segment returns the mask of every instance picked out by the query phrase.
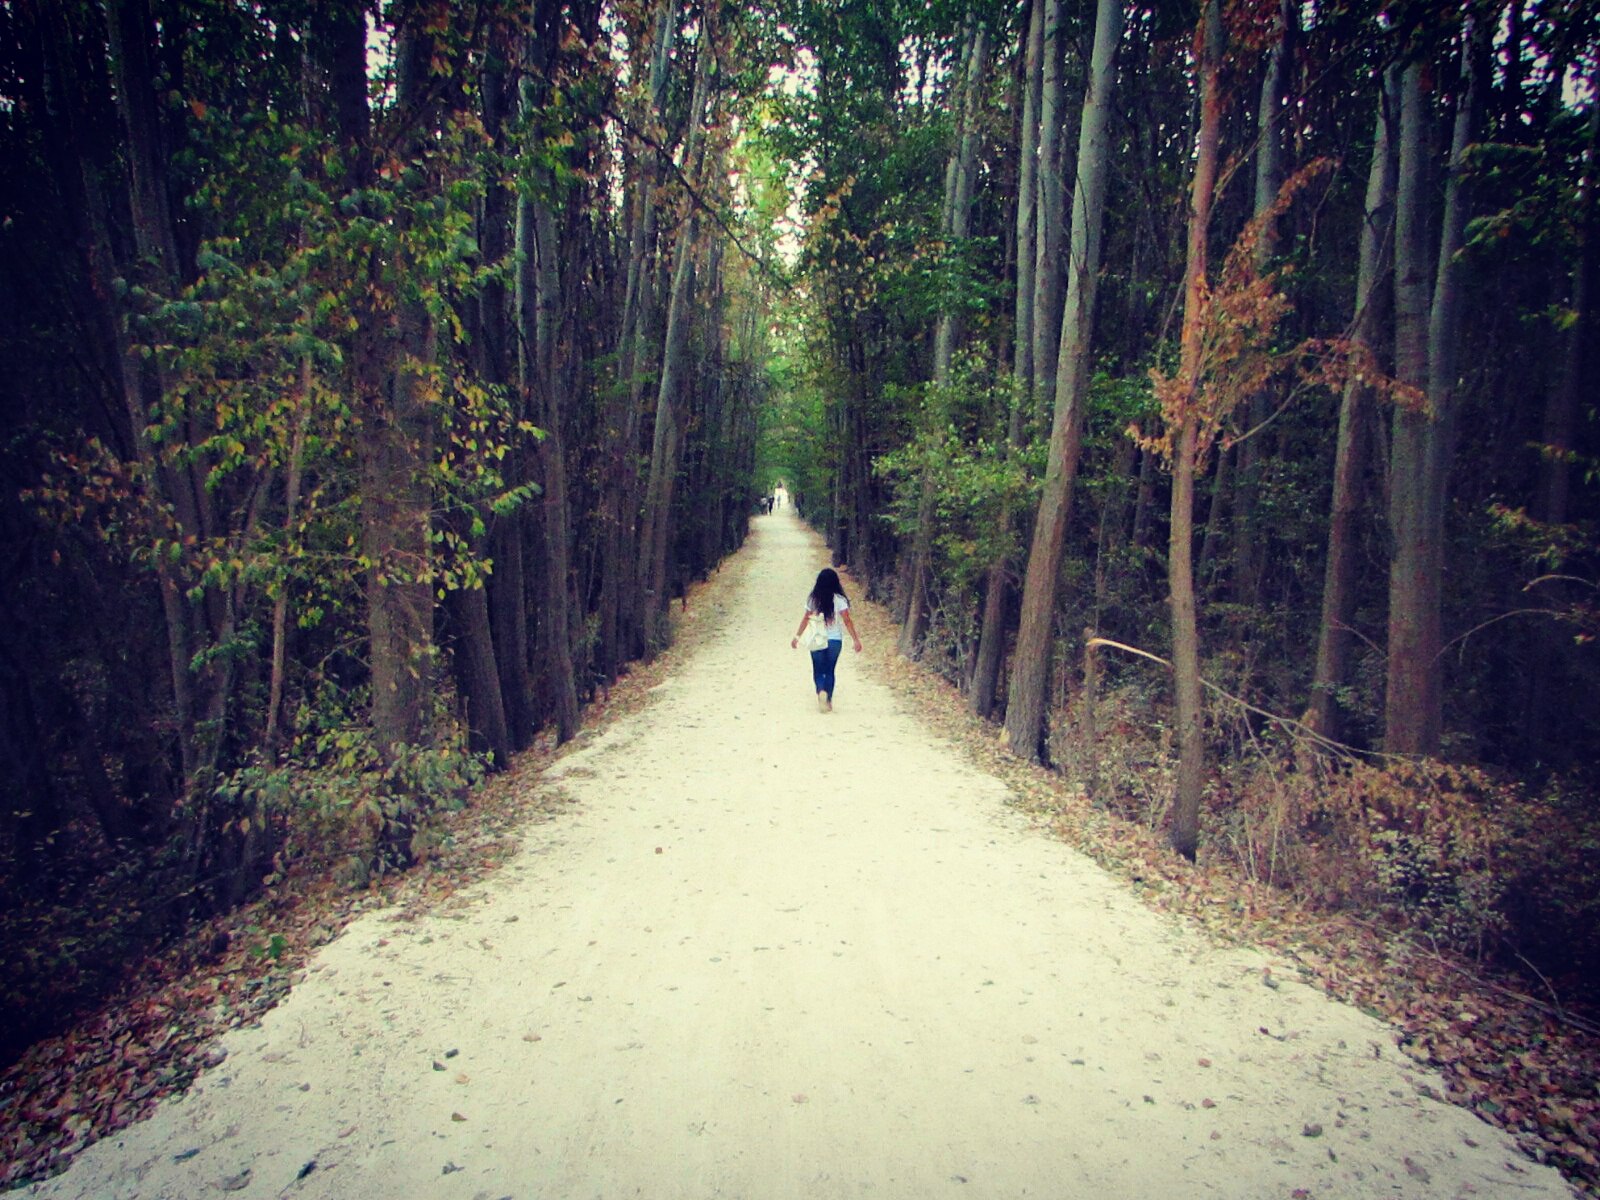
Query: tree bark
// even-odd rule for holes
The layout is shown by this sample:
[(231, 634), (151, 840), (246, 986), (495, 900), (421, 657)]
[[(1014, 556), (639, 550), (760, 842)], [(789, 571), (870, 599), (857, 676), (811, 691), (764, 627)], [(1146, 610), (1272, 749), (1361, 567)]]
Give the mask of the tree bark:
[[(1199, 667), (1199, 642), (1192, 561), (1193, 491), (1197, 465), (1199, 419), (1197, 395), (1191, 395), (1175, 435), (1168, 564), (1176, 708), (1175, 719), (1179, 758), (1173, 809), (1172, 845), (1179, 854), (1193, 862), (1198, 848), (1199, 816), (1205, 766), (1202, 694)], [(1218, 166), (1222, 100), (1219, 83), (1225, 41), (1219, 0), (1205, 0), (1198, 51), (1202, 106), (1190, 207), (1185, 282), (1181, 372), (1192, 388), (1196, 387), (1201, 353), (1202, 319), (1207, 294), (1208, 234)]]
[(1061, 0), (1037, 0), (1043, 5), (1040, 122), (1037, 174), (1038, 197), (1037, 202), (1033, 316), (1034, 344), (1032, 367), (1034, 412), (1048, 412), (1053, 410), (1060, 334), (1062, 278), (1061, 248), (1063, 237), (1065, 199), (1061, 165), (1063, 95), (1061, 26), (1063, 21)]
[[(373, 736), (386, 768), (398, 773), (411, 749), (424, 745), (431, 730), (428, 708), (434, 670), (432, 548), (432, 492), (426, 476), (435, 445), (427, 376), (436, 355), (436, 330), (422, 302), (398, 298), (396, 283), (410, 269), (402, 254), (387, 262), (374, 251), (366, 265), (368, 298), (353, 337), (351, 379), (355, 411), (360, 415), (356, 442), (367, 613)], [(426, 83), (436, 42), (418, 29), (402, 28), (397, 36), (397, 85), (394, 117), (405, 154), (421, 156), (435, 101)], [(385, 862), (399, 866), (411, 861), (411, 831), (430, 799), (397, 773), (392, 811), (386, 813), (378, 850)], [(365, 72), (365, 47), (359, 60), (342, 63), (345, 73)]]
[[(671, 508), (682, 433), (679, 408), (692, 314), (693, 262), (699, 225), (698, 214), (692, 203), (678, 232), (655, 412), (655, 424), (643, 522), (646, 553), (642, 554), (647, 654), (652, 655), (666, 646), (667, 562), (671, 541)], [(711, 61), (713, 56), (713, 32), (709, 25), (700, 30), (688, 139), (684, 157), (686, 177), (697, 182), (701, 176)]]
[[(655, 292), (653, 258), (656, 249), (659, 205), (655, 197), (660, 177), (657, 148), (639, 146), (632, 202), (637, 210), (631, 228), (619, 351), (621, 366), (620, 405), (609, 451), (611, 490), (606, 520), (614, 522), (607, 541), (615, 550), (608, 563), (601, 615), (603, 641), (615, 622), (606, 657), (606, 677), (613, 678), (622, 660), (642, 656), (647, 650), (643, 588), (646, 576), (639, 568), (640, 548), (649, 553), (647, 529), (641, 520), (637, 460)], [(663, 0), (657, 13), (649, 60), (648, 113), (658, 126), (664, 128), (669, 65), (677, 18), (676, 0)]]
[[(1022, 441), (1024, 415), (1031, 402), (1033, 386), (1034, 316), (1038, 197), (1037, 193), (1039, 114), (1042, 73), (1044, 0), (1031, 0), (1023, 47), (1024, 73), (1015, 228), (1016, 291), (1014, 300), (1013, 387), (1007, 434), (1008, 454), (1014, 453)], [(986, 578), (979, 640), (968, 703), (973, 714), (987, 718), (994, 710), (1007, 630), (1006, 603), (1011, 590), (1011, 563), (1008, 558), (991, 566)], [(1017, 515), (1008, 510), (1003, 515), (1002, 538), (1009, 539)]]
[[(1461, 296), (1457, 254), (1463, 242), (1466, 217), (1464, 158), (1471, 136), (1479, 86), (1479, 45), (1487, 27), (1470, 22), (1462, 41), (1462, 85), (1457, 106), (1437, 258), (1430, 256), (1424, 243), (1426, 219), (1422, 177), (1426, 116), (1421, 64), (1407, 68), (1402, 78), (1396, 226), (1396, 354), (1398, 378), (1426, 396), (1427, 406), (1402, 405), (1396, 411), (1392, 441), (1390, 526), (1394, 549), (1390, 567), (1388, 643), (1384, 742), (1389, 753), (1436, 755), (1442, 732), (1442, 585), (1445, 494), (1453, 417)], [(1430, 262), (1436, 277), (1429, 293)]]
[[(1363, 502), (1361, 483), (1367, 452), (1363, 430), (1371, 419), (1370, 387), (1356, 374), (1343, 387), (1339, 414), (1317, 655), (1306, 722), (1315, 731), (1336, 740), (1342, 736), (1342, 709), (1337, 695), (1348, 683), (1348, 661), (1355, 607), (1356, 519)], [(1351, 325), (1352, 354), (1359, 360), (1373, 357), (1382, 310), (1380, 285), (1387, 272), (1394, 213), (1396, 167), (1391, 126), (1394, 120), (1395, 73), (1387, 72), (1381, 87), (1359, 248), (1355, 312)]]
[[(976, 126), (987, 55), (987, 32), (980, 24), (969, 35), (962, 90), (962, 106), (946, 177), (944, 236), (948, 247), (958, 248), (968, 236), (976, 145)], [(923, 468), (912, 551), (908, 608), (899, 634), (898, 651), (906, 657), (916, 656), (928, 625), (929, 590), (938, 475), (931, 463)], [(933, 383), (940, 390), (950, 387), (952, 360), (962, 333), (960, 315), (947, 307), (936, 320)], [(931, 407), (935, 435), (948, 401), (941, 395)]]
[(1101, 240), (1110, 151), (1110, 107), (1116, 81), (1115, 56), (1124, 17), (1120, 0), (1099, 0), (1088, 83), (1082, 107), (1068, 264), (1067, 297), (1061, 320), (1056, 366), (1055, 400), (1048, 463), (1024, 581), (1021, 619), (1007, 701), (1006, 736), (1012, 753), (1036, 761), (1042, 750), (1049, 653), (1061, 556), (1078, 464), (1092, 353), (1094, 307), (1099, 278)]
[[(1258, 105), (1253, 208), (1254, 218), (1265, 221), (1256, 248), (1257, 272), (1264, 272), (1279, 250), (1278, 222), (1265, 216), (1276, 202), (1285, 176), (1281, 113), (1286, 99), (1288, 72), (1285, 66), (1298, 25), (1295, 0), (1280, 0), (1274, 24), (1274, 37), (1268, 49)], [(1254, 607), (1259, 597), (1261, 566), (1257, 504), (1263, 467), (1262, 434), (1255, 434), (1240, 442), (1234, 449), (1233, 526), (1233, 599), (1238, 603)], [(1249, 428), (1256, 429), (1266, 420), (1278, 398), (1264, 389), (1249, 398)], [(1208, 521), (1205, 550), (1209, 550), (1214, 521)]]
[(524, 355), (521, 385), (534, 405), (543, 434), (536, 449), (541, 487), (540, 522), (544, 549), (538, 656), (547, 708), (555, 718), (558, 744), (571, 739), (580, 727), (572, 648), (572, 616), (570, 534), (565, 457), (565, 382), (569, 374), (558, 360), (559, 327), (563, 318), (560, 273), (561, 246), (554, 216), (546, 203), (523, 197), (518, 225), (531, 265), (532, 280), (524, 278), (518, 295), (524, 346), (531, 342), (532, 355)]

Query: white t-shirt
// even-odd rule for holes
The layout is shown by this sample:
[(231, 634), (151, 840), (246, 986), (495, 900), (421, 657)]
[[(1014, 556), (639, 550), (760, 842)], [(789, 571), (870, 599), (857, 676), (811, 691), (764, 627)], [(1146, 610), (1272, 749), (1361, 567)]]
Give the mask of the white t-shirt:
[[(843, 595), (835, 593), (833, 604), (834, 614), (832, 619), (825, 622), (825, 628), (829, 640), (842, 642), (843, 634), (843, 629), (840, 615), (849, 608), (849, 602)], [(808, 594), (805, 610), (809, 613), (818, 613), (819, 611), (813, 598)]]

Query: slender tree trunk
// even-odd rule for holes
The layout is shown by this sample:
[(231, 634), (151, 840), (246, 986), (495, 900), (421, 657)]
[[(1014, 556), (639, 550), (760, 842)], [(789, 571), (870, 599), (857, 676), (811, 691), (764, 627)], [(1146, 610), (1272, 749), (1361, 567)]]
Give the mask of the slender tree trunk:
[[(987, 32), (979, 25), (969, 36), (964, 74), (962, 110), (946, 176), (945, 235), (948, 246), (959, 247), (968, 236), (976, 142), (976, 127), (987, 54)], [(910, 597), (898, 644), (899, 653), (908, 657), (916, 655), (927, 630), (933, 532), (938, 475), (931, 462), (923, 470), (911, 560)], [(950, 386), (953, 357), (961, 336), (961, 322), (957, 313), (947, 310), (938, 317), (935, 336), (933, 382), (940, 391)], [(948, 402), (942, 394), (931, 407), (935, 415), (944, 411)], [(935, 416), (934, 425), (942, 424)]]
[(562, 318), (560, 259), (562, 248), (553, 214), (545, 203), (525, 197), (520, 201), (519, 230), (531, 252), (532, 279), (524, 279), (519, 295), (524, 345), (531, 339), (533, 355), (524, 357), (521, 386), (536, 405), (537, 419), (544, 433), (537, 450), (541, 488), (540, 526), (544, 541), (539, 654), (545, 698), (556, 724), (558, 742), (568, 741), (579, 729), (579, 715), (572, 650), (572, 617), (570, 535), (565, 458), (565, 403), (563, 394), (567, 373), (558, 359), (559, 328)]
[(1061, 251), (1064, 229), (1065, 193), (1061, 170), (1061, 146), (1064, 85), (1062, 75), (1062, 0), (1038, 0), (1043, 5), (1042, 32), (1042, 68), (1037, 178), (1036, 256), (1033, 313), (1034, 347), (1032, 358), (1035, 412), (1048, 412), (1053, 410), (1059, 346), (1063, 265)]
[[(117, 102), (125, 137), (128, 180), (126, 200), (131, 219), (135, 260), (127, 270), (128, 277), (159, 294), (171, 294), (177, 277), (177, 250), (171, 231), (149, 52), (150, 16), (144, 0), (120, 0), (109, 7), (106, 24)], [(131, 442), (152, 486), (160, 489), (172, 505), (180, 527), (191, 536), (199, 535), (198, 521), (186, 482), (161, 461), (150, 435), (152, 400), (164, 395), (165, 386), (157, 363), (144, 357), (135, 341), (126, 302), (118, 303), (116, 320), (122, 391)], [(166, 626), (169, 666), (185, 792), (194, 786), (205, 758), (197, 739), (198, 710), (202, 708), (190, 664), (196, 651), (191, 610), (169, 561), (157, 554), (155, 568)]]
[[(643, 522), (647, 551), (641, 558), (646, 584), (643, 590), (647, 614), (647, 654), (664, 648), (667, 604), (667, 561), (672, 540), (671, 506), (681, 440), (679, 404), (692, 317), (693, 261), (699, 224), (696, 210), (691, 206), (678, 233), (655, 413), (655, 424)], [(685, 167), (688, 178), (698, 181), (704, 150), (704, 126), (707, 109), (713, 32), (709, 27), (700, 31)]]
[[(1257, 112), (1257, 139), (1254, 187), (1254, 217), (1262, 220), (1276, 202), (1285, 176), (1282, 123), (1289, 71), (1285, 68), (1298, 27), (1297, 6), (1294, 0), (1279, 0), (1273, 39), (1267, 53)], [(1257, 504), (1263, 468), (1262, 434), (1254, 434), (1238, 444), (1234, 451), (1233, 546), (1233, 594), (1235, 602), (1252, 607), (1257, 603), (1261, 579), (1261, 554)], [(1257, 272), (1264, 272), (1279, 250), (1278, 222), (1267, 218), (1256, 246)], [(1249, 428), (1257, 428), (1265, 421), (1279, 397), (1264, 389), (1249, 398)], [(1214, 523), (1208, 520), (1207, 549)]]
[(498, 659), (492, 635), (488, 590), (483, 587), (465, 587), (450, 592), (447, 598), (457, 626), (457, 673), (465, 700), (467, 720), (474, 748), (488, 755), (495, 770), (508, 769), (514, 751), (502, 697)]
[[(268, 701), (263, 746), (269, 759), (276, 757), (280, 738), (279, 731), (287, 666), (289, 579), (280, 582), (279, 593), (274, 599)], [(286, 472), (285, 494), (284, 533), (287, 544), (296, 545), (299, 539), (297, 525), (312, 380), (312, 364), (309, 357), (303, 357), (300, 366), (295, 425)]]
[[(1467, 202), (1463, 175), (1478, 93), (1480, 45), (1486, 27), (1469, 23), (1463, 42), (1463, 80), (1455, 120), (1438, 256), (1431, 259), (1423, 245), (1424, 205), (1420, 179), (1426, 116), (1420, 65), (1408, 68), (1402, 78), (1396, 247), (1397, 293), (1396, 359), (1399, 378), (1427, 396), (1427, 407), (1401, 406), (1396, 413), (1392, 443), (1390, 524), (1394, 547), (1391, 565), (1385, 748), (1392, 753), (1430, 755), (1438, 752), (1442, 730), (1442, 585), (1445, 493), (1453, 422), (1461, 296), (1460, 267), (1455, 259), (1464, 239)], [(1430, 262), (1436, 274), (1430, 303), (1428, 274)]]
[[(435, 444), (427, 376), (436, 356), (436, 330), (422, 303), (398, 298), (396, 283), (410, 267), (402, 258), (384, 262), (375, 252), (367, 264), (368, 300), (353, 339), (352, 381), (359, 428), (356, 438), (371, 680), (372, 726), (377, 749), (391, 771), (404, 763), (410, 749), (424, 745), (431, 731), (428, 707), (434, 676), (432, 546), (432, 492), (427, 478)], [(436, 101), (426, 85), (436, 45), (432, 35), (406, 27), (397, 40), (396, 119), (406, 122), (403, 153), (420, 157)], [(411, 830), (431, 799), (404, 779), (396, 781), (395, 808), (387, 814), (378, 849), (383, 860), (397, 866), (411, 861)]]
[[(646, 577), (640, 569), (640, 551), (649, 552), (647, 529), (641, 519), (637, 461), (655, 293), (653, 259), (657, 243), (659, 167), (655, 148), (639, 147), (634, 198), (636, 216), (631, 228), (620, 345), (622, 406), (610, 454), (615, 513), (615, 557), (606, 575), (614, 596), (602, 610), (604, 618), (614, 604), (616, 649), (606, 672), (612, 678), (621, 658), (638, 658), (647, 652), (646, 607), (642, 593)], [(676, 0), (663, 0), (657, 14), (649, 62), (649, 114), (658, 127), (664, 127), (667, 86), (677, 15)]]
[(1115, 56), (1124, 17), (1120, 0), (1099, 0), (1088, 84), (1082, 106), (1070, 242), (1067, 297), (1060, 324), (1054, 411), (1047, 468), (1024, 581), (1021, 619), (1007, 701), (1006, 736), (1012, 752), (1031, 760), (1039, 759), (1043, 739), (1047, 672), (1060, 562), (1079, 456), (1093, 342), (1093, 322), (1110, 151), (1110, 108), (1116, 80)]
[[(1022, 441), (1024, 413), (1030, 405), (1033, 388), (1034, 316), (1038, 197), (1037, 190), (1040, 91), (1042, 83), (1044, 0), (1031, 0), (1023, 50), (1024, 74), (1015, 229), (1016, 280), (1012, 375), (1013, 387), (1007, 434), (1008, 454), (1014, 453)], [(994, 710), (1007, 628), (1005, 608), (1010, 589), (1011, 562), (1007, 559), (992, 566), (986, 576), (980, 635), (968, 705), (980, 717), (989, 717)], [(1017, 516), (1008, 509), (1003, 515), (1002, 537), (1008, 541)]]
[[(1172, 848), (1192, 862), (1197, 853), (1200, 804), (1205, 769), (1202, 694), (1199, 667), (1199, 642), (1192, 561), (1193, 494), (1197, 463), (1199, 422), (1198, 395), (1191, 395), (1175, 435), (1168, 566), (1179, 761), (1173, 808)], [(1201, 111), (1189, 218), (1181, 374), (1196, 389), (1200, 364), (1203, 315), (1207, 294), (1208, 234), (1218, 166), (1222, 100), (1219, 83), (1224, 47), (1220, 0), (1205, 0), (1199, 49)]]
[[(1348, 658), (1355, 607), (1356, 519), (1363, 501), (1361, 483), (1367, 453), (1363, 433), (1370, 419), (1370, 391), (1358, 374), (1345, 383), (1340, 406), (1317, 657), (1306, 721), (1316, 731), (1335, 740), (1342, 736), (1342, 710), (1337, 696), (1348, 681)], [(1361, 359), (1373, 355), (1381, 314), (1380, 285), (1386, 275), (1394, 212), (1396, 165), (1390, 129), (1394, 119), (1395, 79), (1393, 71), (1386, 74), (1380, 94), (1359, 251), (1355, 313), (1351, 326), (1352, 353)]]

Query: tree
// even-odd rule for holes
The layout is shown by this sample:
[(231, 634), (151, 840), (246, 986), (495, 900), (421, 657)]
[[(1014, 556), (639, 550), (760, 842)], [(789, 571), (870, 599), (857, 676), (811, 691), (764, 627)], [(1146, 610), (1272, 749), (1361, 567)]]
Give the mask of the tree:
[[(1014, 451), (1022, 441), (1025, 415), (1033, 400), (1035, 264), (1038, 223), (1038, 167), (1039, 113), (1042, 85), (1044, 0), (1030, 0), (1021, 56), (1022, 92), (1015, 227), (1016, 278), (1013, 327), (1012, 396), (1007, 427), (1007, 445)], [(993, 711), (1007, 632), (1005, 607), (1012, 567), (1009, 556), (991, 567), (986, 578), (979, 642), (969, 697), (969, 707), (979, 717), (988, 717)], [(1009, 540), (1015, 518), (1008, 508), (1002, 517), (1002, 540)]]
[[(686, 365), (699, 220), (692, 196), (679, 230), (674, 251), (672, 278), (656, 403), (654, 429), (642, 527), (646, 552), (641, 555), (642, 578), (649, 629), (648, 644), (651, 654), (665, 646), (663, 622), (667, 604), (667, 562), (672, 539), (671, 512), (683, 432), (682, 402), (679, 394)], [(701, 30), (697, 46), (693, 96), (690, 103), (688, 140), (685, 150), (686, 176), (697, 185), (704, 185), (707, 156), (705, 143), (712, 63), (715, 55), (715, 25), (710, 22)]]
[(1462, 306), (1460, 252), (1467, 217), (1466, 156), (1472, 137), (1487, 26), (1468, 20), (1461, 50), (1461, 85), (1457, 98), (1445, 201), (1437, 252), (1429, 253), (1424, 156), (1428, 122), (1423, 63), (1408, 64), (1401, 76), (1396, 224), (1396, 375), (1410, 390), (1410, 400), (1396, 407), (1391, 440), (1389, 524), (1393, 541), (1389, 586), (1388, 660), (1384, 745), (1392, 753), (1427, 755), (1438, 752), (1442, 726), (1441, 666), (1442, 636), (1441, 598), (1446, 500), (1457, 383), (1456, 367)]
[(1197, 852), (1200, 802), (1204, 779), (1203, 711), (1199, 665), (1199, 647), (1192, 561), (1193, 490), (1200, 457), (1203, 414), (1197, 393), (1202, 364), (1206, 309), (1210, 289), (1207, 277), (1209, 229), (1218, 167), (1222, 105), (1220, 78), (1225, 36), (1219, 0), (1205, 0), (1195, 50), (1200, 96), (1200, 115), (1189, 214), (1181, 361), (1177, 387), (1163, 405), (1172, 442), (1170, 450), (1173, 478), (1168, 554), (1168, 582), (1172, 627), (1175, 715), (1179, 759), (1173, 806), (1172, 848), (1192, 862)]
[(1060, 326), (1054, 388), (1054, 410), (1048, 464), (1023, 588), (1022, 615), (1007, 706), (1006, 733), (1011, 751), (1030, 760), (1040, 757), (1049, 648), (1054, 622), (1056, 584), (1077, 471), (1093, 341), (1094, 306), (1099, 279), (1102, 225), (1110, 151), (1109, 135), (1110, 109), (1115, 81), (1115, 53), (1122, 29), (1121, 2), (1101, 0), (1097, 9), (1094, 46), (1081, 119), (1068, 265), (1067, 295)]
[(1366, 459), (1372, 388), (1367, 376), (1376, 360), (1376, 346), (1383, 307), (1380, 289), (1387, 276), (1391, 239), (1396, 171), (1391, 127), (1395, 119), (1394, 72), (1389, 71), (1379, 95), (1359, 245), (1355, 303), (1349, 334), (1352, 369), (1341, 392), (1319, 633), (1307, 723), (1322, 735), (1336, 740), (1342, 735), (1339, 694), (1348, 683), (1348, 654), (1354, 620), (1356, 553), (1355, 520), (1362, 501), (1361, 482)]
[[(947, 247), (959, 251), (969, 234), (978, 120), (988, 56), (988, 31), (980, 24), (969, 31), (962, 75), (960, 111), (946, 172), (943, 231)], [(910, 562), (907, 610), (901, 626), (898, 647), (900, 654), (910, 657), (917, 653), (926, 630), (928, 618), (928, 591), (937, 486), (934, 466), (930, 462), (923, 467)], [(961, 320), (954, 306), (959, 300), (948, 295), (935, 323), (933, 381), (935, 388), (948, 389), (952, 382), (951, 365), (961, 334)], [(936, 420), (942, 406), (936, 404), (927, 406)]]

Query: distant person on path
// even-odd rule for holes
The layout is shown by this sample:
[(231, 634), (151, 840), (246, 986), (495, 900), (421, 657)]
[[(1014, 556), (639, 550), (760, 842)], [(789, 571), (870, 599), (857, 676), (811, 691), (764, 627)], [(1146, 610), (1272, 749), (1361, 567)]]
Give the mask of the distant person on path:
[(822, 648), (810, 650), (819, 711), (826, 713), (832, 711), (836, 664), (842, 650), (843, 632), (848, 629), (856, 653), (862, 652), (862, 644), (849, 613), (849, 602), (844, 593), (837, 573), (830, 567), (819, 572), (814, 586), (807, 599), (805, 611), (790, 648), (797, 648), (812, 618), (819, 618), (826, 638)]

